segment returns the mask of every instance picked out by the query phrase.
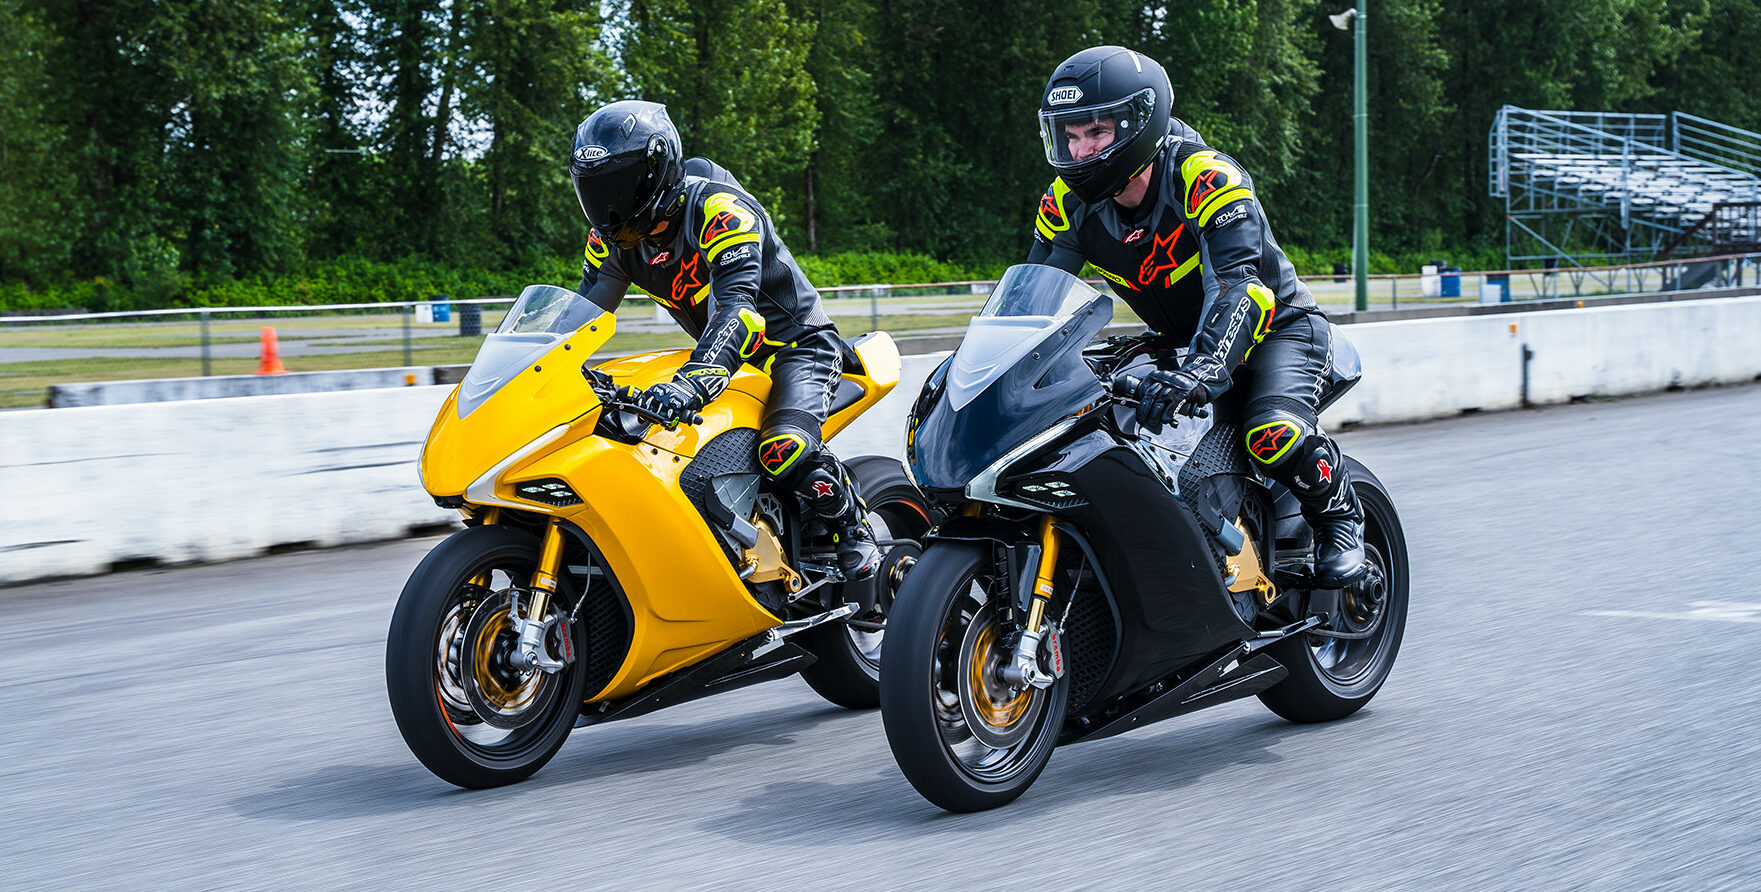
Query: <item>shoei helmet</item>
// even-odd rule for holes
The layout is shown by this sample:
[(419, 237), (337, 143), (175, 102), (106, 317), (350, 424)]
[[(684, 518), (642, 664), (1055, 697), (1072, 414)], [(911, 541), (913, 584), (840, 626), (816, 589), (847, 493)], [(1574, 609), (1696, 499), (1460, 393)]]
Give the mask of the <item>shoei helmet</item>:
[(626, 249), (635, 246), (673, 212), (681, 193), (684, 168), (680, 138), (663, 105), (644, 101), (629, 100), (611, 103), (590, 114), (577, 128), (574, 138), (570, 173), (582, 210), (602, 238)]
[(1074, 195), (1084, 203), (1096, 202), (1116, 194), (1155, 157), (1169, 131), (1172, 99), (1169, 79), (1163, 68), (1152, 59), (1123, 47), (1103, 46), (1080, 51), (1059, 65), (1047, 83), (1038, 114), (1047, 159)]

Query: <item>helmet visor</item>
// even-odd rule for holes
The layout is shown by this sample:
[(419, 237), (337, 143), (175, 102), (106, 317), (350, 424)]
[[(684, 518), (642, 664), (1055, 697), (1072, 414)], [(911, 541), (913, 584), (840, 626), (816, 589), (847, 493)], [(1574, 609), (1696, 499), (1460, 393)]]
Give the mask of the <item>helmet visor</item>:
[(1155, 90), (1146, 88), (1128, 97), (1111, 103), (1063, 108), (1042, 109), (1039, 113), (1040, 128), (1048, 162), (1056, 169), (1069, 169), (1104, 160), (1134, 141), (1137, 135), (1148, 130), (1155, 107)]
[(584, 170), (579, 165), (571, 170), (573, 185), (584, 214), (605, 239), (624, 248), (634, 247), (655, 223), (651, 218), (656, 182), (649, 159), (631, 154), (606, 160)]

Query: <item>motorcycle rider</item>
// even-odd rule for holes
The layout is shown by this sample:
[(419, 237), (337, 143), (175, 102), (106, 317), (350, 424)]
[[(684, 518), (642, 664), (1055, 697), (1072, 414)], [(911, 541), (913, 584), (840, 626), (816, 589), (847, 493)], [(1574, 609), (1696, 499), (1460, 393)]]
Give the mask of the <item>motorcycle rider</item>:
[(1250, 178), (1235, 160), (1205, 145), (1198, 133), (1171, 114), (1172, 90), (1165, 70), (1153, 60), (1123, 47), (1101, 46), (1077, 53), (1055, 68), (1042, 96), (1039, 117), (1046, 156), (1059, 175), (1040, 201), (1029, 262), (1046, 263), (1076, 275), (1087, 261), (1111, 281), (1118, 296), (1171, 345), (1159, 365), (1171, 364), (1172, 345), (1190, 346), (1184, 363), (1146, 375), (1136, 419), (1150, 431), (1221, 397), (1236, 381), (1244, 388), (1244, 447), (1261, 470), (1294, 493), (1314, 534), (1316, 581), (1325, 587), (1343, 587), (1360, 579), (1367, 569), (1361, 530), (1363, 516), (1337, 445), (1319, 429), (1318, 407), (1331, 361), (1331, 327), (1275, 240)]
[(845, 467), (820, 440), (847, 350), (815, 291), (775, 231), (768, 214), (728, 171), (703, 158), (684, 158), (679, 137), (663, 104), (630, 100), (610, 103), (589, 115), (575, 130), (570, 175), (581, 206), (591, 225), (578, 292), (606, 311), (616, 310), (632, 283), (654, 297), (699, 343), (672, 379), (645, 388), (638, 405), (675, 425), (720, 396), (740, 362), (769, 367), (772, 383), (758, 448), (758, 463), (766, 474), (797, 495), (834, 535), (840, 567), (848, 580), (871, 576), (880, 557), (864, 506)]

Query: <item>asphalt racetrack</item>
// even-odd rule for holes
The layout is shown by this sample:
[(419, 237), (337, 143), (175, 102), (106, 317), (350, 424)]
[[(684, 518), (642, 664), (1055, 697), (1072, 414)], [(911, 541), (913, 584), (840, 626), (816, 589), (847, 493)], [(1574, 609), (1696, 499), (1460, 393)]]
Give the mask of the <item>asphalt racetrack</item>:
[(435, 539), (0, 589), (5, 718), (0, 724), (0, 889), (980, 889), (1761, 889), (1761, 469), (1761, 386), (1742, 386), (1348, 432), (1341, 440), (1384, 479), (1404, 516), (1415, 575), (1406, 641), (1387, 687), (1365, 711), (1333, 726), (1290, 726), (1250, 699), (1058, 752), (1036, 786), (1012, 807), (976, 815), (946, 815), (919, 798), (892, 763), (878, 713), (836, 710), (794, 678), (577, 733), (549, 766), (524, 785), (465, 793), (432, 777), (407, 751), (390, 717), (383, 685), (384, 634), (402, 580)]

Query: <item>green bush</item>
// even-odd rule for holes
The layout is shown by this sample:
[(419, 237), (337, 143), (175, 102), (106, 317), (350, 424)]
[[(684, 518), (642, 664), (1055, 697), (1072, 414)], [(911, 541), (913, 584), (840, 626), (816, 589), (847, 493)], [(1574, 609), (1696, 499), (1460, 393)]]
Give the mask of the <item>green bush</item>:
[(851, 252), (820, 255), (799, 255), (797, 259), (808, 278), (817, 287), (872, 284), (915, 284), (990, 279), (996, 278), (1007, 265), (999, 265), (964, 267), (920, 254), (877, 252)]
[(21, 285), (0, 286), (0, 311), (82, 309), (91, 312), (143, 310), (172, 307), (317, 305), (425, 300), (441, 294), (459, 298), (516, 295), (526, 284), (545, 283), (573, 286), (580, 280), (579, 262), (571, 256), (508, 271), (452, 267), (415, 258), (386, 263), (353, 257), (311, 264), (301, 274), (260, 276), (212, 283), (193, 283), (183, 277), (157, 274), (126, 285), (99, 279), (32, 291)]

